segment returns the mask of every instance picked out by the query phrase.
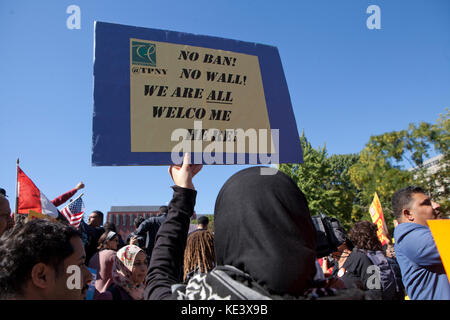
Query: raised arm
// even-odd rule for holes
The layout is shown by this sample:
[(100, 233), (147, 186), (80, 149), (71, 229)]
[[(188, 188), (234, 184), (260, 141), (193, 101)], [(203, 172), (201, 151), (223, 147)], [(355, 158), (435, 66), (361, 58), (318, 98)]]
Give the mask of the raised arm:
[(64, 203), (69, 199), (79, 190), (85, 187), (83, 183), (84, 182), (79, 182), (75, 188), (67, 192), (52, 200), (51, 202), (57, 207)]
[(192, 178), (201, 170), (202, 165), (191, 165), (188, 153), (184, 158), (182, 166), (171, 166), (168, 171), (176, 185), (172, 187), (174, 191), (173, 197), (168, 207), (169, 208), (166, 220), (161, 226), (156, 236), (156, 240), (147, 274), (146, 280), (145, 299), (157, 300), (170, 298), (172, 293), (171, 286), (182, 282), (182, 267), (183, 259), (190, 219), (194, 211), (195, 201), (197, 193), (192, 182)]

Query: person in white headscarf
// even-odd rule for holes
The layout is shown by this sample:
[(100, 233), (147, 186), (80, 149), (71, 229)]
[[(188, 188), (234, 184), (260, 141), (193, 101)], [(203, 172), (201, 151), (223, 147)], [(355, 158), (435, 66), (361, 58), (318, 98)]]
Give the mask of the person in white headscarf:
[(98, 300), (142, 300), (143, 298), (145, 284), (144, 283), (148, 264), (145, 252), (139, 247), (135, 245), (128, 245), (121, 248), (116, 254), (112, 274), (113, 283), (108, 288), (106, 291), (99, 295)]

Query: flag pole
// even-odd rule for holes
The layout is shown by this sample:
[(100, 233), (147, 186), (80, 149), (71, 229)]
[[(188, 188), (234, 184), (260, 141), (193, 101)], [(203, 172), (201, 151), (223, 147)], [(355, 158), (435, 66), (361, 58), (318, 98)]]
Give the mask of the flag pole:
[(18, 207), (18, 198), (19, 196), (18, 191), (19, 186), (18, 185), (18, 178), (19, 162), (19, 158), (17, 158), (16, 177), (16, 196), (14, 216), (14, 220), (15, 222), (17, 221)]

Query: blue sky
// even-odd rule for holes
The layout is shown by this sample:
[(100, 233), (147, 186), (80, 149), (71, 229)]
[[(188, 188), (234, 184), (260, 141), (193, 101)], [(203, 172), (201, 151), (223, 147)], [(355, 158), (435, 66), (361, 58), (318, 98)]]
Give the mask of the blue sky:
[[(112, 167), (91, 167), (93, 95), (93, 49), (94, 21), (100, 21), (221, 37), (276, 46), (279, 50), (299, 132), (303, 130), (315, 148), (326, 143), (329, 154), (358, 153), (373, 135), (406, 128), (410, 122), (434, 122), (450, 103), (450, 0), (407, 1), (356, 0), (326, 1), (315, 0), (293, 1), (151, 1), (33, 1), (1, 0), (0, 5), (0, 36), (2, 43), (0, 54), (0, 151), (0, 187), (6, 188), (13, 208), (16, 173), (16, 159), (20, 158), (22, 168), (49, 199), (53, 199), (82, 181), (86, 184), (84, 199), (88, 213), (97, 209), (106, 213), (114, 205), (162, 205), (171, 200), (171, 182), (166, 166)], [(226, 179), (245, 166), (205, 166), (194, 182), (198, 192), (196, 211), (201, 214), (213, 213), (216, 195)], [(68, 30), (66, 7), (73, 4), (81, 8), (81, 30)], [(378, 5), (381, 10), (381, 30), (369, 30), (366, 25), (368, 5)]]

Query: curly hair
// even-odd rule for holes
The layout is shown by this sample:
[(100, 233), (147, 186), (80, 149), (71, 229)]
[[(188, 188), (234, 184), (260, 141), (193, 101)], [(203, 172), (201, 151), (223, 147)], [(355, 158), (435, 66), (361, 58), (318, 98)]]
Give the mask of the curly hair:
[(382, 247), (377, 235), (377, 227), (375, 224), (368, 221), (361, 221), (354, 224), (349, 233), (349, 238), (357, 248), (365, 250), (378, 251), (382, 251)]
[(214, 236), (210, 231), (206, 230), (199, 230), (192, 233), (188, 236), (186, 247), (184, 254), (184, 276), (183, 278), (185, 281), (189, 273), (198, 271), (204, 273), (208, 272), (213, 269), (216, 263), (214, 247)]
[(12, 232), (7, 235), (0, 238), (0, 299), (8, 299), (23, 295), (23, 290), (26, 283), (31, 277), (31, 269), (38, 263), (43, 263), (53, 266), (57, 277), (63, 272), (63, 261), (73, 253), (74, 249), (69, 241), (74, 237), (81, 237), (80, 233), (74, 228), (58, 222), (53, 222), (42, 219), (35, 219), (14, 228)]

